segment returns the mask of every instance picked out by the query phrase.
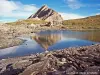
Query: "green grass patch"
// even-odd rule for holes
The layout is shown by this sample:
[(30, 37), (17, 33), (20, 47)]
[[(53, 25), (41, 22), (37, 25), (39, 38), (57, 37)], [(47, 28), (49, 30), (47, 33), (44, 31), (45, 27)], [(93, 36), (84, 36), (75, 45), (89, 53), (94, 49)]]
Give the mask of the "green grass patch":
[(46, 24), (47, 22), (43, 20), (38, 20), (29, 19), (25, 20), (19, 21), (8, 23), (5, 24), (12, 25), (17, 25), (26, 24), (30, 25), (28, 24)]

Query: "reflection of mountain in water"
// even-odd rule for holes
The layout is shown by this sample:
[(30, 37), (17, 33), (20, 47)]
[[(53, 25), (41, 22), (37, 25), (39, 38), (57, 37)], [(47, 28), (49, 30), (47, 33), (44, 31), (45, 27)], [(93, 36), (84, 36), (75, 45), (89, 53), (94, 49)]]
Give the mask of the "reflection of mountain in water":
[(66, 41), (66, 42), (70, 41), (79, 40), (87, 40), (87, 42), (90, 41), (99, 42), (100, 41), (99, 37), (100, 38), (99, 32), (100, 32), (100, 31), (90, 31), (83, 32), (79, 31), (81, 32), (77, 31), (60, 31), (59, 34), (56, 30), (55, 32), (49, 31), (50, 32), (47, 31), (39, 34), (35, 34), (37, 35), (31, 38), (36, 41), (40, 46), (41, 44), (41, 48), (42, 47), (46, 50), (48, 50), (48, 47), (53, 46), (56, 42), (56, 45), (58, 41), (63, 42), (61, 41)]
[(61, 35), (59, 34), (52, 34), (50, 35), (46, 35), (40, 36), (42, 35), (37, 35), (32, 38), (33, 39), (46, 50), (48, 49), (48, 47), (54, 44), (60, 40), (61, 40)]
[(100, 32), (100, 31), (89, 31), (85, 32), (84, 30), (83, 32), (79, 31), (81, 32), (77, 31), (76, 32), (72, 32), (71, 34), (71, 32), (66, 34), (62, 34), (62, 36), (66, 38), (66, 37), (69, 38), (75, 38), (79, 39), (88, 40), (96, 42), (100, 42), (100, 34), (99, 36)]

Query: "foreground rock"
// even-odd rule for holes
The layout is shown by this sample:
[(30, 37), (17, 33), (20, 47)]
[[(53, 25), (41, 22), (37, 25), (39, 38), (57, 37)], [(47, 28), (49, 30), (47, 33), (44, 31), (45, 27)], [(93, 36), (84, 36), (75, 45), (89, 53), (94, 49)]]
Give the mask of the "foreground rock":
[(42, 53), (34, 55), (27, 56), (21, 57), (12, 58), (0, 60), (0, 75), (77, 75), (75, 74), (82, 75), (100, 75), (100, 44), (96, 45), (94, 45), (81, 47), (77, 48), (70, 48), (56, 51), (52, 51), (47, 53)]

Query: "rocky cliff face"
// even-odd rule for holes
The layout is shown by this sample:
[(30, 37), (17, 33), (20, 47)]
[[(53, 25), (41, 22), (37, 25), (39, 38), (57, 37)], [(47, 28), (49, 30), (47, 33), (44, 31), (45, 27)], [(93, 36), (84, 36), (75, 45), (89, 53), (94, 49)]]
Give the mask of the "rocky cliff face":
[(63, 19), (60, 14), (59, 14), (55, 11), (47, 7), (49, 6), (45, 5), (41, 7), (36, 13), (31, 15), (28, 19), (36, 18), (40, 18), (39, 19), (47, 21), (52, 23), (53, 24), (58, 25), (56, 24), (61, 24), (63, 20)]

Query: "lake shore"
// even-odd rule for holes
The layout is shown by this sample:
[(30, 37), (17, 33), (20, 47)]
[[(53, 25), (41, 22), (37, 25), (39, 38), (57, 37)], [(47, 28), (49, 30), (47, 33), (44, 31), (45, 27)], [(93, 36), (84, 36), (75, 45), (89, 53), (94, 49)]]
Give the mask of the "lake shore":
[(47, 52), (42, 53), (38, 54), (39, 53), (32, 55), (19, 57), (4, 59), (0, 60), (0, 74), (3, 75), (13, 75), (11, 74), (18, 75), (33, 75), (31, 74), (36, 75), (46, 75), (44, 74), (48, 75), (50, 74), (57, 75), (62, 74), (60, 75), (69, 74), (67, 75), (73, 74), (71, 75), (79, 74), (84, 75), (82, 74), (86, 73), (84, 74), (89, 73), (89, 75), (91, 75), (91, 72), (94, 75), (99, 75), (100, 73), (100, 44), (95, 44), (95, 45), (79, 47), (73, 47), (60, 50)]
[(36, 33), (41, 31), (50, 30), (62, 30), (61, 27), (46, 27), (48, 26), (39, 27), (35, 28), (30, 26), (31, 25), (16, 25), (18, 26), (4, 24), (2, 25), (0, 25), (0, 36), (1, 34), (0, 39), (0, 49), (2, 49), (10, 47), (19, 45), (23, 43), (24, 41), (20, 39), (16, 38), (18, 37), (27, 36), (34, 36), (35, 34)]
[(1, 34), (0, 39), (0, 49), (9, 48), (10, 47), (19, 45), (23, 43), (24, 41), (20, 39), (16, 38), (22, 36), (34, 36), (35, 34), (36, 33), (41, 31), (50, 30), (66, 30), (79, 31), (92, 30), (94, 29), (74, 29), (66, 28), (65, 26), (61, 25), (51, 27), (47, 26), (39, 27), (35, 28), (29, 25), (19, 25), (13, 26), (15, 25), (10, 25), (2, 24), (4, 25), (0, 25), (0, 36)]

